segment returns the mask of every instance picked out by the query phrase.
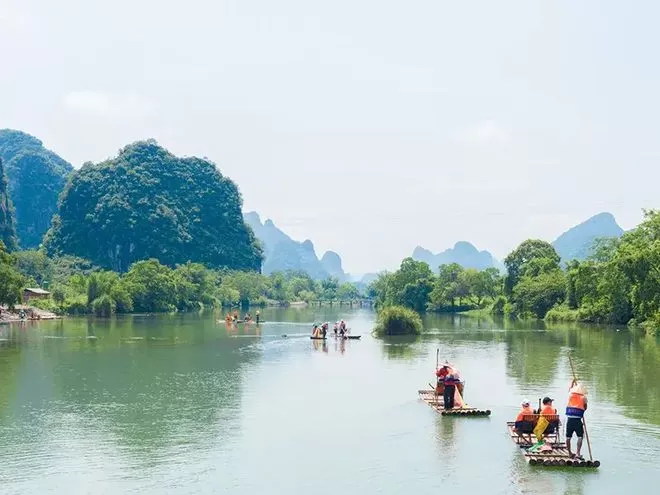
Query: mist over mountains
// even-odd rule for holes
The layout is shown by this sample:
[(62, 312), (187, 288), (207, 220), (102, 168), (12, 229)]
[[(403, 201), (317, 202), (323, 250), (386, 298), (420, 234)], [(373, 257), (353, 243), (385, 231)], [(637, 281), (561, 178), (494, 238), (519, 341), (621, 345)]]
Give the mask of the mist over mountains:
[(252, 229), (264, 248), (264, 260), (261, 272), (267, 275), (276, 271), (299, 270), (308, 273), (313, 279), (320, 280), (333, 276), (342, 281), (348, 279), (342, 268), (342, 261), (339, 255), (332, 251), (328, 251), (319, 259), (316, 254), (313, 244), (309, 239), (302, 242), (294, 240), (276, 226), (272, 220), (268, 219), (262, 223), (260, 216), (255, 212), (244, 213), (244, 220)]
[[(344, 272), (340, 255), (332, 251), (328, 251), (319, 259), (310, 240), (299, 242), (292, 239), (270, 220), (266, 220), (263, 224), (257, 212), (249, 212), (244, 215), (246, 223), (252, 227), (256, 236), (263, 243), (265, 258), (262, 269), (263, 273), (268, 274), (276, 271), (291, 270), (303, 270), (316, 279), (322, 279), (331, 276), (344, 280), (350, 280), (366, 285), (376, 279), (379, 274), (367, 273), (359, 277), (352, 277)], [(594, 216), (564, 232), (552, 243), (564, 262), (574, 259), (583, 260), (589, 256), (592, 245), (596, 239), (604, 237), (620, 237), (624, 232), (611, 213), (604, 212)], [(457, 241), (454, 246), (438, 253), (433, 252), (421, 246), (414, 247), (411, 257), (416, 260), (426, 262), (435, 271), (440, 265), (456, 263), (466, 268), (473, 268), (479, 270), (494, 267), (503, 272), (505, 268), (503, 263), (486, 250), (480, 250), (468, 241)]]

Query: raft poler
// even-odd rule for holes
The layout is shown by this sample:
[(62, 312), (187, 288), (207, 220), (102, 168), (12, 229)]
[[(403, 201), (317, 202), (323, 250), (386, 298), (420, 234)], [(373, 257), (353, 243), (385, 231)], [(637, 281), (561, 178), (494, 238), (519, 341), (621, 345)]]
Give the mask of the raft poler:
[[(566, 444), (570, 457), (580, 460), (584, 460), (580, 453), (583, 441), (584, 432), (583, 423), (584, 414), (587, 409), (587, 392), (583, 385), (574, 379), (571, 383), (566, 411), (567, 420), (566, 425)], [(577, 449), (575, 455), (572, 453), (571, 446), (572, 435), (575, 433), (577, 437)]]
[(459, 370), (446, 361), (443, 365), (436, 370), (437, 381), (436, 388), (436, 394), (443, 396), (445, 409), (449, 409), (460, 408), (464, 406), (463, 397), (464, 385), (461, 380)]

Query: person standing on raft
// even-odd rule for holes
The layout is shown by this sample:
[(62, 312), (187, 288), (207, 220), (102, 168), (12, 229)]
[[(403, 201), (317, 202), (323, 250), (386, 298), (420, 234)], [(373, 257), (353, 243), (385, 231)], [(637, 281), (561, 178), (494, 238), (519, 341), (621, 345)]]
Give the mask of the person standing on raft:
[(462, 403), (460, 391), (460, 376), (458, 370), (452, 366), (447, 361), (445, 364), (436, 370), (436, 375), (438, 379), (437, 387), (437, 391), (443, 390), (444, 409), (447, 410), (452, 409), (455, 407), (462, 407)]
[[(570, 385), (568, 403), (566, 409), (567, 422), (566, 423), (566, 444), (570, 456), (583, 461), (583, 457), (580, 454), (583, 441), (584, 432), (583, 421), (584, 414), (587, 408), (587, 402), (586, 391), (582, 384), (581, 384), (574, 379)], [(577, 437), (577, 449), (574, 457), (571, 451), (571, 441), (574, 432)]]

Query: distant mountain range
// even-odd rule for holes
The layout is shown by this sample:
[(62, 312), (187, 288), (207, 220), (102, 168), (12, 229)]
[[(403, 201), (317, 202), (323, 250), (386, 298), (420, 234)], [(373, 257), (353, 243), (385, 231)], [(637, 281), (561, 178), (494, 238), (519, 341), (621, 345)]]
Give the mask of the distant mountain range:
[[(378, 277), (378, 273), (367, 273), (360, 277), (352, 277), (343, 271), (341, 256), (332, 251), (328, 251), (319, 259), (310, 240), (299, 242), (292, 239), (270, 220), (266, 220), (263, 224), (256, 211), (244, 214), (245, 221), (253, 230), (264, 246), (265, 258), (262, 269), (264, 274), (287, 270), (301, 270), (306, 272), (313, 278), (319, 280), (332, 276), (337, 277), (340, 281), (351, 280), (363, 287), (367, 286)], [(588, 257), (593, 243), (597, 238), (608, 237), (620, 237), (624, 232), (611, 213), (600, 213), (573, 227), (561, 235), (552, 243), (564, 262), (574, 259), (582, 260)], [(504, 272), (505, 268), (502, 262), (498, 260), (489, 252), (485, 250), (480, 251), (468, 241), (459, 241), (453, 247), (436, 254), (418, 245), (411, 254), (414, 260), (426, 262), (435, 272), (440, 265), (456, 263), (466, 268), (483, 269), (495, 267)]]
[(618, 238), (625, 232), (617, 223), (614, 217), (611, 213), (600, 213), (573, 227), (558, 237), (552, 244), (564, 262), (575, 259), (580, 260), (586, 259), (589, 255), (594, 242), (598, 238), (611, 237)]
[[(625, 232), (617, 223), (613, 215), (606, 212), (600, 213), (573, 227), (558, 237), (552, 244), (564, 262), (575, 259), (580, 260), (586, 259), (590, 254), (594, 241), (599, 238), (613, 237), (618, 238)], [(456, 263), (466, 268), (473, 268), (481, 270), (491, 267), (496, 267), (504, 272), (504, 265), (496, 259), (487, 251), (480, 251), (471, 243), (464, 241), (459, 241), (451, 248), (436, 254), (420, 246), (415, 247), (412, 256), (414, 260), (426, 262), (435, 272), (440, 265)]]
[(425, 261), (436, 272), (438, 267), (445, 264), (457, 263), (465, 268), (472, 268), (480, 270), (492, 267), (496, 267), (500, 268), (500, 263), (487, 251), (479, 251), (475, 246), (468, 242), (464, 241), (459, 241), (451, 248), (437, 254), (434, 254), (430, 251), (418, 245), (413, 251), (412, 258), (418, 261)]
[(260, 216), (255, 212), (244, 213), (244, 219), (264, 246), (264, 260), (261, 272), (267, 275), (277, 271), (296, 270), (304, 271), (317, 280), (322, 280), (331, 276), (343, 281), (347, 280), (347, 276), (343, 270), (341, 257), (333, 251), (327, 251), (320, 260), (315, 253), (313, 243), (309, 240), (299, 242), (294, 240), (276, 226), (272, 220), (268, 219), (262, 223)]

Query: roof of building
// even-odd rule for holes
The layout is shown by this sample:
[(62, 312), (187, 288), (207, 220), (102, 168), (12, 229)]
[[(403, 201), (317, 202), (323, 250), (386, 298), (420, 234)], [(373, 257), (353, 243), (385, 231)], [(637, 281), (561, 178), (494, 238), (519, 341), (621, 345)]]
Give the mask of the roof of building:
[(26, 288), (23, 290), (31, 292), (35, 294), (39, 294), (46, 295), (51, 293), (49, 292), (40, 288)]

